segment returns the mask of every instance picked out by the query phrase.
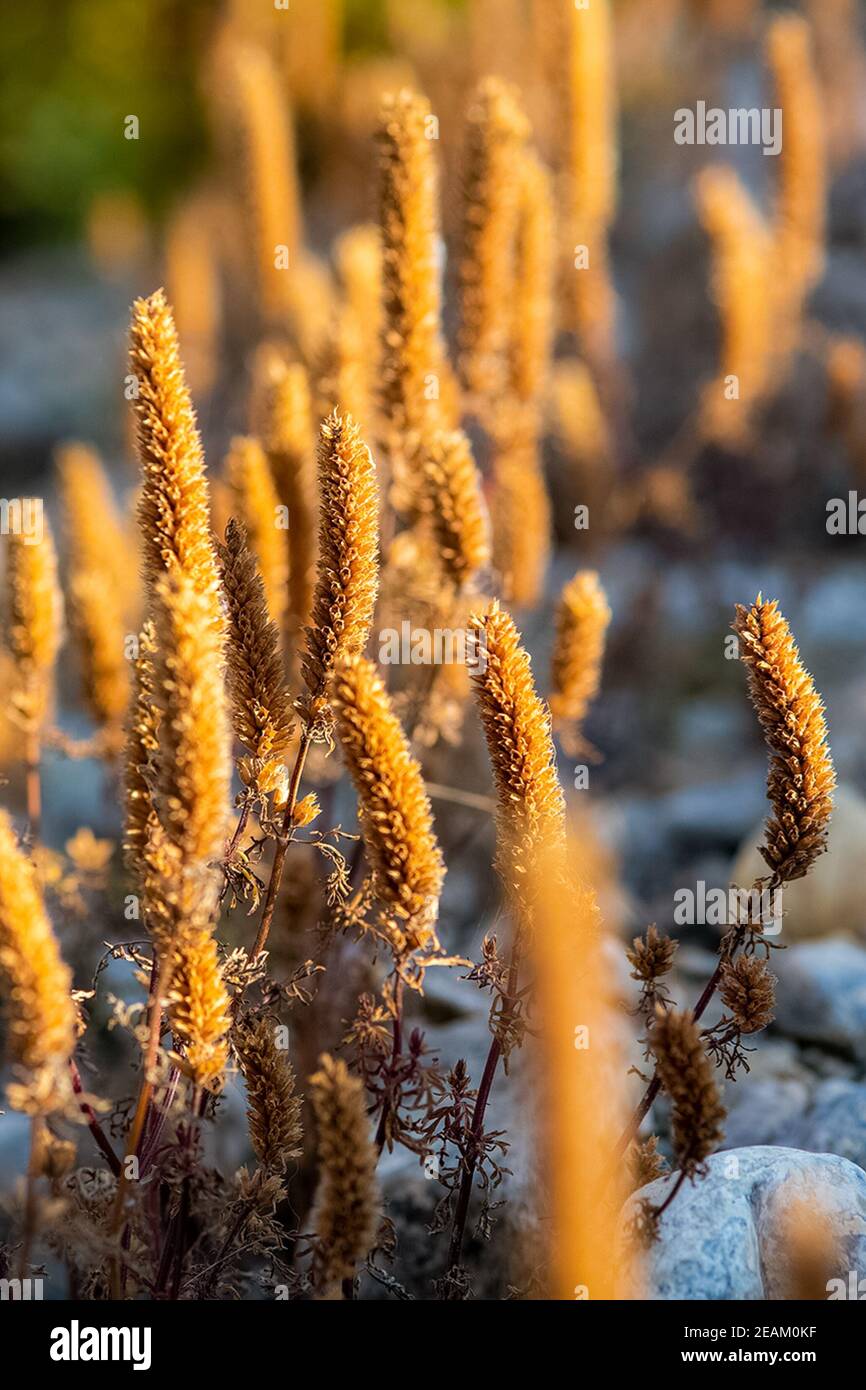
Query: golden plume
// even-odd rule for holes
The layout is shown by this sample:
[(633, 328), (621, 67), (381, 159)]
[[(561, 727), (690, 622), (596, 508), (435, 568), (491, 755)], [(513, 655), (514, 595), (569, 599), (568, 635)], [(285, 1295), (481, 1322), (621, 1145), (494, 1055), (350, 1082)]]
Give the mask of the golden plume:
[(278, 348), (265, 344), (255, 355), (252, 427), (262, 442), (275, 480), (279, 502), (288, 508), (289, 528), (285, 535), (289, 565), (289, 598), (287, 618), (290, 634), (296, 635), (310, 619), (316, 555), (316, 486), (312, 405), (308, 372), (302, 364), (288, 361)]
[(436, 431), (430, 437), (430, 454), (425, 470), (427, 487), (442, 568), (457, 590), (462, 590), (487, 568), (490, 561), (490, 523), (481, 480), (467, 436), (461, 431), (449, 432)]
[(309, 1091), (317, 1126), (317, 1147), (320, 1175), (310, 1223), (316, 1237), (312, 1276), (318, 1298), (338, 1297), (341, 1281), (352, 1277), (357, 1263), (366, 1255), (375, 1240), (380, 1212), (380, 1200), (375, 1177), (377, 1157), (369, 1131), (366, 1101), (362, 1081), (350, 1075), (345, 1062), (324, 1053), (319, 1060), (319, 1070), (309, 1078)]
[(343, 289), (347, 308), (366, 334), (369, 347), (368, 361), (372, 375), (376, 371), (380, 347), (382, 307), (382, 240), (379, 228), (372, 223), (353, 226), (338, 238), (334, 252), (338, 275)]
[(551, 504), (539, 456), (538, 444), (533, 432), (518, 431), (494, 440), (493, 467), (494, 488), (491, 506), (493, 541), (493, 564), (501, 579), (503, 592), (516, 607), (527, 608), (535, 606), (542, 598), (551, 545)]
[(391, 922), (389, 935), (396, 940), (398, 953), (404, 942), (410, 951), (436, 942), (435, 925), (445, 868), (434, 831), (432, 811), (424, 786), (422, 773), (373, 663), (358, 656), (340, 662), (333, 681), (332, 700), (343, 756), (358, 795), (360, 819), (367, 858), (373, 875), (373, 891)]
[[(549, 1183), (549, 1296), (558, 1300), (624, 1298), (623, 1273), (618, 1267), (620, 1209), (628, 1194), (624, 1165), (611, 1165), (610, 1157), (628, 1114), (624, 1080), (627, 1068), (618, 1025), (619, 1005), (605, 950), (605, 931), (599, 919), (596, 894), (603, 891), (600, 865), (584, 857), (578, 867), (584, 883), (561, 882), (555, 862), (547, 871), (542, 858), (530, 890), (535, 903), (531, 944), (535, 972), (534, 995), (541, 1045), (537, 1086), (543, 1098), (539, 1111), (541, 1146)], [(634, 1271), (630, 1269), (629, 1294), (634, 1297)]]
[(553, 341), (554, 319), (553, 303), (555, 247), (553, 198), (550, 174), (531, 151), (526, 151), (519, 160), (518, 177), (517, 236), (513, 294), (510, 313), (510, 381), (518, 400), (528, 406), (540, 404), (547, 386)]
[[(562, 38), (563, 107), (567, 122), (562, 150), (567, 264), (565, 270), (570, 291), (571, 321), (590, 360), (609, 359), (614, 352), (615, 298), (608, 263), (608, 233), (616, 210), (618, 168), (616, 78), (613, 47), (613, 25), (610, 0), (592, 0), (591, 6), (564, 6), (562, 13), (565, 29)], [(586, 251), (587, 262), (576, 265), (576, 256)]]
[(301, 242), (301, 207), (298, 187), (293, 123), (275, 63), (265, 50), (253, 44), (233, 41), (230, 32), (218, 50), (213, 81), (223, 83), (229, 92), (234, 129), (229, 135), (243, 183), (243, 192), (252, 229), (253, 274), (260, 318), (267, 324), (284, 326), (294, 307), (296, 260)]
[(137, 448), (142, 471), (142, 488), (137, 513), (142, 537), (145, 578), (152, 589), (159, 576), (176, 564), (208, 602), (210, 623), (219, 628), (222, 622), (216, 557), (210, 527), (208, 491), (202, 447), (180, 357), (177, 332), (162, 289), (134, 303), (130, 339), (130, 369), (136, 384), (133, 406), (137, 429)]
[(599, 691), (606, 632), (611, 616), (605, 593), (595, 571), (579, 571), (563, 588), (557, 608), (555, 643), (552, 658), (552, 691), (550, 705), (555, 727), (566, 727), (572, 739), (577, 737), (589, 706)]
[(169, 1017), (173, 1033), (183, 1045), (183, 1066), (197, 1086), (214, 1091), (221, 1089), (223, 1073), (228, 1059), (228, 1036), (231, 1026), (231, 1002), (226, 989), (218, 957), (217, 943), (208, 929), (202, 928), (187, 933), (179, 944), (174, 961), (169, 999)]
[(287, 528), (280, 524), (280, 503), (272, 471), (261, 445), (256, 438), (236, 436), (231, 442), (226, 462), (226, 477), (232, 492), (234, 511), (246, 529), (250, 547), (256, 558), (267, 601), (268, 613), (279, 630), (284, 622), (287, 600), (288, 562), (285, 537)]
[(128, 518), (118, 506), (105, 468), (95, 450), (86, 444), (72, 442), (58, 447), (56, 457), (60, 494), (64, 515), (64, 537), (73, 571), (93, 571), (100, 569), (109, 574), (125, 616), (133, 621), (137, 620), (141, 600), (139, 574), (129, 562), (130, 530)]
[(21, 852), (9, 817), (0, 810), (0, 970), (8, 1011), (7, 1048), (16, 1072), (16, 1082), (8, 1087), (10, 1105), (31, 1114), (45, 1114), (63, 1105), (69, 1094), (67, 1066), (75, 1045), (77, 1022), (72, 998), (72, 974), (62, 957), (38, 887), (32, 863)]
[(495, 406), (506, 381), (515, 238), (520, 193), (519, 168), (530, 125), (520, 107), (516, 91), (498, 78), (486, 78), (479, 84), (467, 112), (465, 205), (459, 270), (461, 316), (459, 336), (460, 370), (464, 386), (478, 401), (484, 411)]
[(57, 460), (69, 563), (68, 593), (70, 626), (80, 654), (85, 697), (96, 723), (116, 729), (126, 710), (129, 699), (129, 669), (125, 649), (128, 620), (133, 616), (136, 596), (130, 577), (134, 567), (128, 563), (129, 540), (116, 509), (105, 473), (95, 452), (83, 445), (71, 444), (59, 450)]
[(156, 641), (153, 622), (148, 618), (138, 637), (137, 653), (133, 662), (133, 697), (130, 710), (124, 757), (124, 855), (127, 865), (143, 886), (147, 875), (149, 851), (158, 818), (153, 802), (152, 780), (155, 758), (159, 745), (160, 712), (156, 700), (156, 674), (154, 664)]
[(738, 604), (734, 627), (740, 640), (740, 657), (747, 667), (749, 692), (770, 754), (767, 790), (772, 812), (765, 829), (765, 843), (760, 849), (777, 885), (803, 877), (825, 848), (835, 782), (822, 700), (801, 660), (793, 636), (776, 602), (765, 602), (760, 595), (749, 609)]
[(229, 620), (227, 654), (227, 682), (232, 704), (232, 718), (236, 736), (255, 760), (284, 760), (291, 744), (294, 724), (292, 700), (285, 682), (278, 630), (268, 612), (263, 582), (241, 524), (234, 518), (227, 527), (225, 544), (219, 547)]
[(364, 429), (371, 430), (377, 423), (376, 412), (380, 370), (382, 306), (382, 262), (381, 239), (378, 226), (363, 224), (351, 228), (338, 239), (334, 253), (339, 277), (343, 290), (343, 302), (338, 310), (333, 338), (332, 401), (328, 405), (339, 405), (348, 410)]
[(416, 456), (431, 418), (438, 414), (437, 399), (444, 397), (449, 371), (442, 334), (434, 120), (427, 100), (408, 90), (384, 98), (378, 131), (380, 224), (382, 236), (383, 323), (382, 328), (382, 387), (383, 431), (389, 455), (393, 457), (398, 472)]
[(220, 634), (212, 626), (209, 596), (201, 593), (188, 576), (176, 569), (156, 582), (154, 610), (156, 636), (155, 671), (155, 700), (160, 711), (159, 744), (155, 758), (155, 790), (159, 817), (170, 842), (177, 848), (183, 865), (202, 872), (223, 854), (230, 802), (231, 766), (229, 729)]
[(6, 538), (6, 640), (14, 662), (14, 680), (11, 700), (17, 715), (29, 734), (38, 734), (49, 716), (53, 700), (54, 665), (63, 637), (63, 602), (58, 582), (56, 552), (47, 519), (43, 515), (41, 536), (28, 537), (22, 533), (10, 533)]
[(222, 289), (218, 256), (221, 209), (219, 201), (203, 192), (184, 199), (172, 214), (168, 224), (165, 243), (165, 279), (179, 334), (184, 346), (185, 367), (191, 390), (195, 395), (208, 393), (214, 385), (218, 373), (222, 311)]
[(265, 1016), (261, 1016), (235, 1029), (234, 1040), (247, 1091), (247, 1116), (252, 1146), (261, 1167), (267, 1173), (282, 1174), (292, 1159), (300, 1158), (302, 1141), (301, 1114), (301, 1098), (296, 1093), (294, 1072), (286, 1050), (277, 1045), (275, 1034), (278, 1024)]
[(302, 671), (309, 693), (303, 712), (315, 740), (327, 739), (330, 722), (327, 692), (328, 682), (339, 659), (363, 652), (372, 622), (378, 586), (378, 499), (374, 461), (353, 420), (334, 411), (321, 426), (318, 460), (320, 511), (318, 568), (311, 620), (306, 630)]
[(774, 280), (783, 299), (781, 310), (789, 316), (789, 331), (796, 333), (805, 298), (822, 275), (825, 251), (827, 187), (824, 108), (825, 102), (813, 63), (810, 25), (804, 17), (790, 12), (774, 16), (767, 27), (766, 54), (773, 76), (776, 104), (782, 111), (783, 136), (778, 161), (779, 180), (773, 231), (775, 245)]
[(697, 198), (700, 217), (711, 244), (713, 294), (718, 307), (722, 335), (721, 360), (717, 378), (704, 389), (701, 407), (705, 431), (713, 438), (739, 443), (747, 433), (753, 408), (767, 392), (774, 368), (775, 342), (775, 313), (771, 264), (772, 238), (764, 219), (733, 170), (722, 167), (704, 169), (697, 182)]
[(472, 679), (497, 791), (497, 868), (509, 895), (520, 905), (531, 872), (540, 855), (563, 853), (565, 840), (565, 803), (557, 775), (549, 712), (535, 690), (529, 656), (520, 644), (520, 638), (512, 618), (494, 602), (484, 616), (471, 619), (481, 646), (482, 659)]

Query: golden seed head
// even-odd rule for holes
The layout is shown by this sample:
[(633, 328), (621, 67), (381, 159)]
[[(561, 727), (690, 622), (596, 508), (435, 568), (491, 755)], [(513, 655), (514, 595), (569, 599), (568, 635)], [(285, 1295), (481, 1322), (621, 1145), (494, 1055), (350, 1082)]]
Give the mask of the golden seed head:
[(56, 458), (59, 486), (64, 518), (64, 537), (68, 553), (71, 573), (103, 572), (108, 575), (119, 605), (127, 621), (137, 621), (140, 604), (140, 577), (135, 567), (129, 563), (130, 535), (128, 518), (118, 507), (107, 473), (94, 449), (82, 443), (68, 443), (58, 449)]
[(154, 612), (156, 638), (154, 698), (160, 711), (159, 744), (155, 759), (155, 784), (158, 814), (167, 834), (187, 864), (203, 865), (222, 857), (230, 802), (231, 766), (229, 730), (221, 637), (213, 625), (209, 595), (202, 594), (187, 575), (176, 569), (156, 582)]
[(288, 361), (284, 353), (273, 345), (265, 344), (256, 354), (253, 385), (252, 428), (262, 441), (275, 482), (278, 500), (288, 510), (289, 530), (283, 534), (289, 561), (289, 592), (288, 609), (289, 631), (297, 634), (310, 619), (316, 555), (316, 514), (315, 437), (309, 376), (304, 364)]
[(70, 626), (80, 657), (85, 698), (97, 724), (117, 727), (126, 712), (130, 696), (129, 666), (125, 649), (127, 626), (137, 607), (137, 587), (128, 558), (129, 539), (112, 496), (108, 478), (95, 452), (82, 444), (68, 444), (58, 451), (57, 466), (63, 507), (69, 571), (68, 588)]
[(234, 512), (246, 528), (250, 548), (256, 558), (267, 600), (268, 612), (279, 630), (283, 624), (287, 602), (288, 563), (287, 528), (281, 525), (280, 502), (272, 472), (262, 447), (256, 438), (236, 436), (232, 441), (226, 463), (226, 476), (231, 490)]
[(169, 1016), (173, 1032), (184, 1045), (185, 1064), (194, 1082), (201, 1087), (215, 1091), (220, 1089), (224, 1070), (228, 1059), (228, 1036), (231, 1026), (231, 1002), (224, 983), (218, 956), (217, 943), (208, 929), (197, 929), (187, 934), (178, 946), (173, 964), (172, 981), (169, 997)]
[(76, 1033), (76, 1015), (72, 997), (72, 974), (64, 962), (35, 879), (33, 864), (21, 853), (9, 816), (0, 811), (0, 972), (8, 1013), (8, 1047), (10, 1058), (19, 1074), (15, 1088), (10, 1087), (10, 1104), (29, 1113), (46, 1113), (64, 1104), (69, 1088), (66, 1067), (74, 1049)]
[(237, 1028), (234, 1036), (240, 1064), (246, 1085), (248, 1105), (247, 1114), (251, 1142), (260, 1165), (266, 1172), (283, 1173), (290, 1161), (300, 1157), (302, 1149), (301, 1098), (296, 1093), (294, 1072), (286, 1049), (278, 1046), (276, 1038), (277, 1026), (272, 1019), (262, 1016)]
[(444, 572), (458, 590), (463, 589), (490, 564), (490, 524), (480, 475), (474, 460), (469, 440), (462, 431), (448, 432), (437, 431), (431, 436), (430, 455), (425, 471), (434, 527), (439, 545), (439, 555)]
[(721, 1101), (712, 1063), (705, 1048), (699, 1029), (690, 1012), (667, 1011), (659, 1004), (650, 1040), (662, 1086), (670, 1098), (672, 1107), (671, 1123), (675, 1155), (680, 1168), (692, 1178), (701, 1172), (708, 1157), (724, 1138), (723, 1123), (726, 1113)]
[(514, 285), (510, 315), (510, 381), (518, 399), (528, 405), (540, 405), (548, 379), (553, 341), (554, 317), (553, 297), (555, 256), (553, 195), (550, 175), (534, 154), (528, 151), (520, 158), (518, 168), (518, 196)]
[(765, 602), (760, 595), (749, 610), (739, 605), (734, 626), (740, 640), (740, 657), (747, 666), (749, 691), (770, 755), (767, 791), (772, 810), (761, 851), (777, 884), (803, 877), (825, 848), (836, 777), (828, 745), (824, 706), (812, 679), (801, 662), (793, 636), (776, 602)]
[(445, 868), (434, 831), (432, 811), (424, 786), (422, 773), (373, 663), (361, 657), (347, 658), (338, 666), (332, 689), (332, 702), (344, 759), (356, 789), (365, 846), (372, 873), (374, 892), (388, 914), (397, 918), (397, 930), (411, 950), (435, 942), (435, 924)]
[(781, 109), (784, 136), (778, 158), (779, 180), (775, 218), (776, 249), (781, 261), (777, 268), (783, 294), (791, 299), (795, 314), (801, 311), (804, 297), (820, 278), (824, 264), (826, 227), (827, 187), (825, 116), (826, 101), (814, 67), (809, 22), (801, 15), (785, 13), (774, 16), (767, 28), (766, 51), (775, 86), (776, 106)]
[(529, 124), (520, 107), (516, 90), (495, 76), (482, 80), (474, 94), (467, 115), (465, 168), (467, 172), (460, 272), (461, 323), (459, 337), (461, 375), (466, 388), (491, 406), (505, 383), (514, 265), (514, 250), (520, 191), (519, 172), (524, 145), (529, 133)]
[(576, 734), (599, 690), (606, 632), (611, 616), (605, 593), (595, 571), (579, 571), (564, 587), (557, 607), (555, 644), (552, 659), (552, 693), (550, 703), (555, 725), (568, 724)]
[(411, 456), (434, 409), (428, 390), (430, 376), (442, 373), (445, 354), (441, 330), (441, 302), (439, 261), (438, 184), (430, 103), (408, 89), (384, 98), (378, 129), (379, 197), (382, 255), (383, 322), (382, 329), (382, 402), (391, 448), (402, 448)]
[[(750, 409), (768, 390), (777, 351), (775, 306), (773, 297), (772, 240), (766, 221), (734, 171), (721, 166), (704, 169), (697, 180), (698, 212), (710, 241), (712, 264), (712, 289), (721, 322), (721, 359), (716, 379), (707, 386), (702, 407), (707, 431), (715, 438), (741, 439), (748, 426)], [(733, 403), (724, 396), (725, 379), (734, 374), (740, 383), (740, 400)]]
[(278, 630), (268, 610), (263, 582), (253, 554), (248, 545), (242, 524), (233, 519), (228, 525), (225, 544), (219, 548), (229, 620), (228, 638), (226, 646), (227, 681), (231, 702), (233, 724), (237, 738), (253, 757), (264, 761), (285, 758), (290, 747), (294, 725), (292, 702), (285, 680)]
[[(252, 234), (253, 270), (260, 317), (266, 322), (276, 324), (284, 321), (293, 308), (294, 272), (301, 242), (301, 206), (297, 177), (294, 129), (280, 75), (271, 54), (253, 43), (234, 43), (223, 48), (216, 78), (228, 90), (234, 127), (230, 137), (241, 168), (242, 188)], [(280, 248), (286, 248), (287, 262), (279, 263)]]
[(306, 644), (302, 670), (309, 692), (304, 712), (316, 739), (326, 738), (330, 722), (326, 688), (338, 660), (363, 652), (370, 632), (378, 588), (378, 497), (374, 461), (353, 420), (334, 411), (321, 426), (318, 462), (320, 502), (319, 557), (311, 621), (306, 630)]
[(318, 1071), (309, 1078), (309, 1091), (317, 1126), (317, 1147), (320, 1175), (311, 1221), (317, 1238), (313, 1266), (313, 1280), (319, 1297), (330, 1298), (338, 1292), (341, 1280), (352, 1277), (356, 1264), (367, 1254), (376, 1236), (380, 1212), (380, 1200), (375, 1177), (377, 1157), (370, 1135), (365, 1095), (361, 1081), (350, 1074), (344, 1061), (322, 1054)]
[(44, 724), (52, 704), (54, 667), (63, 636), (63, 603), (58, 581), (56, 552), (47, 519), (43, 517), (42, 536), (36, 539), (13, 533), (5, 538), (6, 560), (6, 638), (14, 663), (14, 684), (11, 703), (28, 729), (37, 730)]
[(482, 646), (483, 659), (473, 681), (497, 791), (497, 867), (507, 890), (519, 903), (528, 873), (542, 854), (565, 852), (565, 803), (557, 775), (549, 712), (537, 693), (533, 681), (530, 660), (511, 617), (494, 603), (484, 616), (471, 619)]
[(211, 621), (218, 627), (222, 622), (218, 571), (210, 526), (209, 501), (203, 452), (190, 396), (186, 385), (174, 321), (162, 289), (147, 298), (135, 301), (130, 334), (130, 369), (138, 388), (132, 403), (136, 421), (137, 449), (143, 476), (138, 515), (142, 538), (145, 577), (152, 590), (159, 577), (176, 564), (209, 601)]
[(496, 441), (493, 462), (494, 487), (491, 507), (494, 568), (501, 578), (503, 592), (516, 607), (531, 608), (538, 604), (542, 596), (550, 552), (552, 525), (550, 499), (540, 461), (537, 439), (519, 429), (513, 437)]

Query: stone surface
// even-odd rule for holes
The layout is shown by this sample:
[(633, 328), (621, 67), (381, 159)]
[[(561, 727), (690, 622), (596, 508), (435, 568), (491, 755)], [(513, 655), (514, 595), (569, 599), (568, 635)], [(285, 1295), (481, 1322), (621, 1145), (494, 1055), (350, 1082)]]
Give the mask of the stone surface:
[[(812, 1154), (793, 1149), (760, 1146), (718, 1153), (710, 1159), (707, 1177), (685, 1185), (661, 1220), (658, 1238), (646, 1256), (645, 1296), (651, 1300), (759, 1300), (785, 1297), (788, 1264), (783, 1236), (785, 1214), (792, 1200), (802, 1199), (828, 1213), (840, 1242), (840, 1278), (852, 1269), (866, 1275), (866, 1173), (846, 1159), (830, 1154)], [(671, 1175), (641, 1189), (625, 1210), (626, 1221), (638, 1197), (660, 1205), (676, 1178)]]
[(774, 953), (771, 966), (778, 979), (776, 1029), (803, 1042), (820, 1044), (866, 1064), (866, 948), (839, 936), (821, 941), (797, 943), (786, 950)]

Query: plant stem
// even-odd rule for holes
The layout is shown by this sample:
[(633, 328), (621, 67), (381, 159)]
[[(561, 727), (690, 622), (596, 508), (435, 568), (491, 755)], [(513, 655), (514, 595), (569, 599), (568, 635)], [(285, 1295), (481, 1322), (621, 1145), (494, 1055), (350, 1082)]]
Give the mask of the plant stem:
[[(152, 968), (148, 1035), (143, 1064), (143, 1075), (133, 1121), (127, 1140), (124, 1158), (118, 1180), (110, 1227), (112, 1234), (116, 1235), (122, 1223), (124, 1201), (127, 1183), (128, 1160), (136, 1155), (153, 1091), (153, 1075), (156, 1065), (162, 1028), (162, 1001), (170, 980), (170, 958), (167, 953), (159, 962), (155, 961)], [(120, 1298), (120, 1267), (116, 1256), (112, 1256), (111, 1263), (112, 1298)]]
[(288, 848), (294, 836), (293, 816), (297, 799), (298, 790), (312, 739), (309, 731), (305, 731), (301, 739), (291, 779), (283, 818), (282, 833), (278, 841), (266, 894), (259, 931), (251, 955), (255, 960), (265, 948), (270, 930)]
[[(121, 1164), (112, 1146), (100, 1124), (93, 1109), (86, 1100), (80, 1100), (79, 1104), (81, 1112), (85, 1115), (90, 1130), (95, 1142), (105, 1158), (116, 1179), (121, 1171)], [(74, 1059), (70, 1058), (69, 1066), (73, 1088), (76, 1095), (82, 1097), (84, 1090), (82, 1079), (77, 1065)]]
[[(402, 1034), (404, 991), (404, 983), (398, 974), (395, 986), (394, 1003), (393, 1044), (390, 1065), (390, 1077), (393, 1078), (396, 1063), (402, 1054)], [(388, 1121), (393, 1109), (390, 1089), (383, 1098), (383, 1103), (375, 1141), (377, 1152), (381, 1156), (387, 1137)]]
[[(249, 820), (251, 805), (251, 799), (248, 792), (242, 805), (240, 815), (226, 853), (226, 862), (229, 863), (243, 835)], [(222, 904), (228, 892), (229, 880), (226, 875), (219, 896), (219, 902)]]
[[(448, 1268), (452, 1269), (460, 1264), (464, 1237), (478, 1155), (478, 1142), (482, 1135), (486, 1110), (502, 1051), (500, 1039), (496, 1034), (492, 1039), (477, 1095), (471, 1123), (472, 1148), (465, 1157), (449, 1249)], [(519, 966), (518, 940), (514, 941), (509, 968), (507, 1002), (514, 1001), (517, 990)]]

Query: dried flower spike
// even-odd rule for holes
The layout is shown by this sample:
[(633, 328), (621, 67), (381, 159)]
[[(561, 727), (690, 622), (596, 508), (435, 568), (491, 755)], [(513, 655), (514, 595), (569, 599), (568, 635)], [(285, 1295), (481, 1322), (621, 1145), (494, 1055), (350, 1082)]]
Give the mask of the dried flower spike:
[(732, 960), (726, 960), (722, 963), (719, 990), (723, 1005), (730, 1011), (734, 1025), (741, 1034), (751, 1034), (761, 1031), (773, 1021), (775, 1004), (775, 979), (764, 960), (752, 955), (741, 954)]
[(295, 1092), (295, 1075), (286, 1049), (278, 1047), (275, 1035), (277, 1026), (272, 1019), (262, 1016), (236, 1030), (234, 1039), (246, 1086), (248, 1103), (247, 1116), (252, 1147), (264, 1172), (282, 1174), (290, 1162), (301, 1155), (302, 1134), (301, 1123), (301, 1098)]
[(163, 826), (186, 864), (203, 866), (221, 857), (227, 825), (231, 772), (230, 744), (221, 637), (212, 623), (210, 596), (200, 592), (188, 575), (176, 570), (157, 581), (155, 595), (155, 698), (160, 711), (159, 744), (155, 759), (157, 806)]
[(219, 548), (229, 619), (228, 639), (226, 645), (227, 677), (235, 735), (253, 758), (262, 760), (285, 759), (291, 743), (294, 724), (291, 696), (285, 682), (278, 629), (268, 611), (263, 582), (241, 524), (233, 519), (227, 527), (225, 544)]
[(319, 1069), (309, 1080), (309, 1090), (317, 1125), (320, 1175), (311, 1222), (317, 1238), (313, 1267), (313, 1281), (319, 1298), (337, 1297), (341, 1280), (352, 1277), (357, 1262), (365, 1256), (375, 1238), (381, 1205), (375, 1179), (376, 1155), (369, 1131), (364, 1090), (361, 1081), (351, 1076), (344, 1062), (322, 1054)]
[(674, 1149), (681, 1173), (690, 1178), (700, 1174), (707, 1159), (724, 1137), (722, 1125), (726, 1113), (720, 1099), (713, 1066), (691, 1013), (664, 1009), (659, 1005), (650, 1039), (662, 1087), (670, 1097), (672, 1108), (671, 1120)]
[(810, 25), (803, 16), (787, 13), (774, 16), (767, 29), (766, 49), (775, 87), (776, 105), (781, 109), (784, 134), (779, 154), (779, 182), (774, 231), (778, 261), (778, 283), (787, 305), (782, 305), (792, 316), (795, 330), (806, 296), (816, 284), (824, 268), (827, 183), (824, 112), (826, 104), (813, 63)]
[(8, 1052), (16, 1071), (16, 1083), (9, 1087), (9, 1099), (14, 1108), (41, 1115), (64, 1105), (69, 1091), (67, 1067), (76, 1041), (76, 1016), (72, 996), (72, 974), (63, 959), (36, 882), (33, 866), (20, 851), (9, 816), (0, 811), (0, 973), (8, 1009)]
[(437, 177), (433, 118), (428, 101), (407, 89), (384, 98), (378, 132), (380, 226), (382, 235), (383, 336), (382, 341), (382, 405), (389, 453), (413, 458), (430, 420), (437, 413), (430, 392), (431, 379), (444, 376), (445, 350), (442, 336), (437, 203)]
[(533, 153), (526, 150), (519, 162), (519, 185), (513, 301), (510, 320), (510, 381), (518, 400), (528, 408), (537, 407), (542, 400), (550, 368), (554, 321), (553, 298), (555, 250), (553, 198), (550, 175)]
[(827, 830), (832, 808), (835, 774), (829, 750), (823, 703), (808, 672), (801, 662), (793, 636), (776, 602), (765, 602), (760, 595), (750, 609), (738, 605), (734, 627), (740, 639), (740, 655), (747, 668), (749, 691), (770, 753), (767, 792), (773, 813), (767, 824), (761, 854), (771, 868), (775, 884), (802, 878), (826, 847)]
[(516, 608), (532, 608), (541, 600), (549, 560), (551, 540), (551, 503), (540, 461), (536, 436), (519, 429), (517, 435), (495, 441), (493, 461), (494, 492), (491, 506), (493, 538), (493, 564), (501, 579), (503, 593)]
[(467, 170), (460, 275), (461, 322), (459, 336), (461, 377), (467, 390), (491, 407), (506, 381), (506, 351), (508, 344), (515, 240), (520, 186), (518, 174), (522, 152), (530, 126), (519, 104), (516, 91), (497, 77), (481, 81), (468, 110), (465, 165)]
[(320, 517), (318, 569), (311, 621), (306, 631), (303, 673), (309, 692), (304, 711), (314, 739), (327, 738), (330, 722), (326, 688), (338, 660), (363, 652), (370, 632), (378, 587), (378, 500), (374, 462), (353, 420), (334, 411), (321, 426), (319, 450)]
[(6, 638), (14, 663), (13, 706), (28, 732), (37, 734), (48, 717), (52, 705), (54, 664), (63, 637), (63, 602), (58, 582), (56, 553), (47, 520), (43, 518), (41, 538), (31, 538), (15, 533), (6, 536)]
[(412, 950), (435, 942), (435, 924), (445, 868), (433, 828), (433, 818), (422, 775), (374, 664), (357, 656), (340, 663), (333, 684), (332, 699), (343, 755), (357, 792), (366, 853), (373, 873), (373, 891), (392, 919), (396, 917), (398, 940)]
[(130, 369), (138, 385), (133, 400), (142, 483), (138, 514), (142, 539), (145, 577), (151, 589), (161, 574), (176, 564), (208, 601), (211, 622), (218, 627), (222, 624), (218, 570), (210, 526), (209, 501), (203, 452), (189, 393), (185, 382), (174, 321), (162, 290), (134, 303), (130, 339)]
[(252, 428), (262, 442), (274, 477), (279, 502), (287, 508), (290, 528), (284, 534), (289, 564), (288, 630), (294, 637), (309, 620), (312, 602), (316, 551), (316, 481), (313, 415), (309, 377), (303, 364), (289, 361), (277, 347), (266, 344), (256, 353), (252, 413)]
[(246, 528), (249, 546), (256, 558), (267, 601), (268, 613), (279, 631), (284, 623), (287, 599), (288, 563), (285, 526), (281, 525), (280, 501), (268, 460), (258, 440), (248, 436), (237, 436), (231, 442), (226, 462), (226, 477), (231, 490), (234, 513)]
[(184, 1046), (184, 1064), (195, 1084), (211, 1091), (219, 1090), (228, 1057), (228, 1036), (231, 1025), (230, 1001), (223, 979), (218, 957), (217, 944), (209, 930), (201, 929), (187, 934), (178, 949), (174, 962), (169, 1000), (169, 1016), (173, 1031)]
[(565, 839), (565, 807), (557, 775), (549, 712), (535, 690), (528, 653), (521, 647), (519, 635), (511, 617), (494, 603), (484, 616), (472, 618), (472, 627), (477, 631), (483, 654), (482, 669), (472, 676), (497, 790), (497, 866), (508, 892), (520, 902), (528, 873), (541, 854), (562, 852)]
[(606, 595), (595, 571), (578, 571), (561, 592), (556, 615), (556, 636), (552, 660), (552, 692), (550, 704), (555, 726), (567, 726), (575, 737), (599, 689), (606, 631), (611, 617)]
[(457, 590), (464, 590), (490, 563), (490, 524), (480, 475), (476, 466), (468, 438), (461, 430), (451, 433), (437, 432), (431, 437), (429, 459), (426, 466), (426, 479), (442, 568)]

